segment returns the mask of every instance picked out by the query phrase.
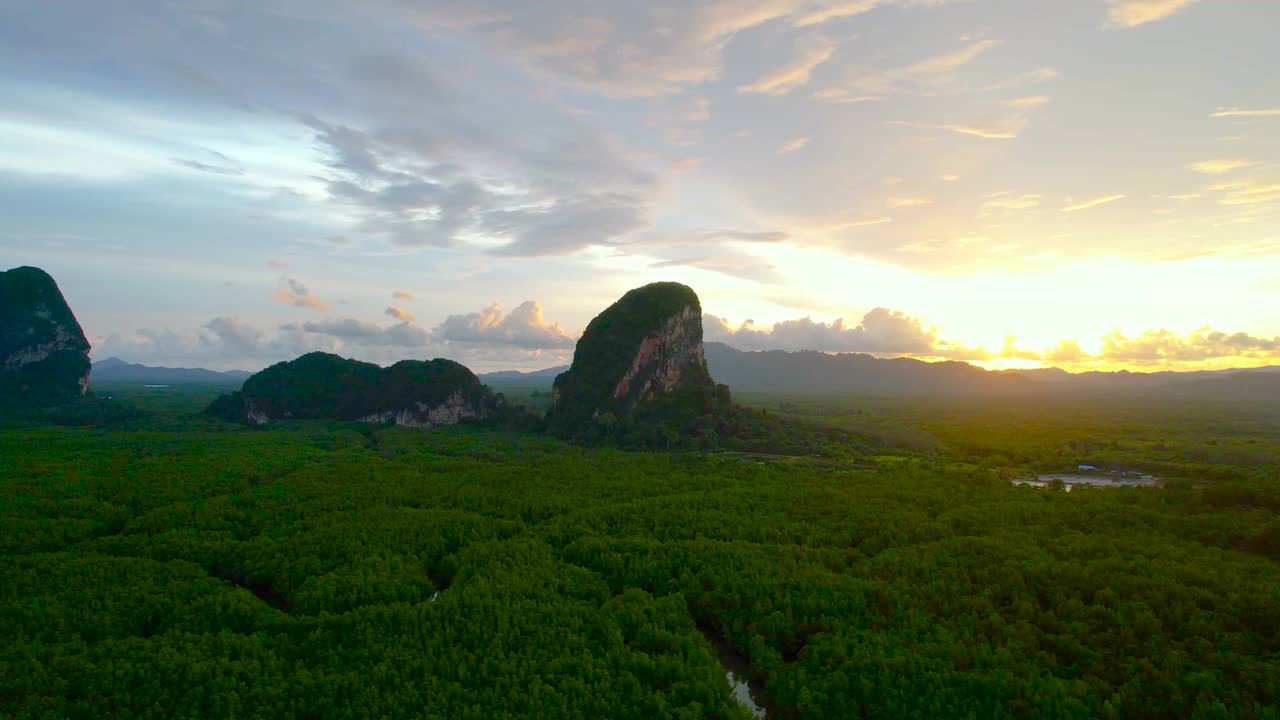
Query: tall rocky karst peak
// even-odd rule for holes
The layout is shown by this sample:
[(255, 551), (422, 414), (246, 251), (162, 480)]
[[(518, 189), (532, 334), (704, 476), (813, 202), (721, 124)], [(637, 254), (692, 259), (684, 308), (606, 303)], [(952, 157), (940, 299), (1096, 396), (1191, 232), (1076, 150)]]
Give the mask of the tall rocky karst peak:
[(578, 343), (571, 368), (557, 377), (553, 389), (553, 404), (548, 420), (553, 430), (570, 436), (583, 425), (641, 414), (648, 408), (682, 406), (696, 414), (709, 412), (716, 399), (717, 389), (707, 369), (704, 354), (701, 304), (694, 290), (682, 284), (662, 281), (632, 290), (591, 321)]
[(68, 401), (82, 396), (87, 390), (91, 364), (88, 356), (90, 345), (54, 279), (43, 270), (33, 267), (20, 267), (0, 273), (0, 404), (45, 405)]

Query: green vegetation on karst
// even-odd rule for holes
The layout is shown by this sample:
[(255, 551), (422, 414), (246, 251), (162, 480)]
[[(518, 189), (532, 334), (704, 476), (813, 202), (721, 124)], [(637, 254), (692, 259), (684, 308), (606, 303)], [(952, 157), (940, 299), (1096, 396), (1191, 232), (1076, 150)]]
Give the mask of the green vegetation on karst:
[(465, 366), (447, 359), (424, 361), (403, 360), (387, 368), (322, 352), (311, 352), (290, 361), (275, 364), (247, 379), (240, 390), (218, 398), (207, 409), (211, 415), (234, 421), (245, 421), (252, 410), (271, 418), (352, 420), (414, 407), (415, 402), (433, 406), (443, 403), (456, 394), (466, 403), (489, 412), (497, 409), (501, 402)]
[[(860, 439), (849, 431), (781, 418), (732, 404), (729, 388), (713, 381), (702, 355), (701, 305), (693, 289), (675, 282), (660, 282), (634, 289), (596, 316), (588, 325), (576, 347), (572, 367), (554, 379), (553, 401), (547, 411), (546, 426), (551, 435), (581, 445), (644, 449), (729, 450), (799, 455), (846, 454), (858, 451)], [(671, 380), (654, 376), (670, 371), (678, 375), (673, 387), (647, 392), (643, 389)], [(663, 341), (645, 349), (642, 343), (663, 334)], [(538, 397), (528, 397), (539, 406)]]
[[(125, 423), (82, 428), (35, 424), (0, 428), (0, 635), (0, 714), (13, 717), (110, 717), (743, 718), (707, 634), (721, 636), (750, 662), (772, 718), (1276, 718), (1280, 697), (1280, 419), (1264, 406), (1134, 407), (1086, 405), (1031, 409), (794, 398), (752, 398), (770, 410), (845, 424), (886, 454), (817, 459), (736, 454), (646, 453), (572, 446), (538, 435), (463, 426), (425, 431), (337, 421), (286, 422), (254, 429), (197, 414), (211, 392), (117, 390), (117, 403), (151, 413)], [(1046, 491), (1009, 485), (1008, 478), (1038, 464), (1057, 468), (1080, 458), (1159, 471), (1166, 487)]]
[(78, 398), (83, 390), (79, 382), (88, 375), (90, 364), (88, 357), (89, 344), (53, 278), (42, 270), (32, 267), (19, 267), (0, 273), (0, 412), (54, 404)]
[[(728, 388), (716, 386), (701, 358), (701, 307), (696, 293), (687, 286), (672, 282), (660, 282), (632, 290), (594, 318), (588, 325), (577, 344), (571, 368), (554, 379), (555, 401), (548, 414), (548, 427), (552, 435), (581, 442), (604, 442), (617, 439), (628, 445), (666, 447), (670, 439), (694, 432), (704, 437), (710, 428), (693, 429), (700, 419), (729, 404)], [(672, 334), (663, 348), (678, 355), (664, 363), (655, 358), (637, 368), (641, 372), (630, 380), (624, 391), (619, 382), (632, 369), (643, 340), (661, 332)], [(642, 390), (664, 364), (682, 365), (677, 386), (654, 397), (642, 397)], [(691, 312), (692, 320), (682, 320), (681, 314)]]

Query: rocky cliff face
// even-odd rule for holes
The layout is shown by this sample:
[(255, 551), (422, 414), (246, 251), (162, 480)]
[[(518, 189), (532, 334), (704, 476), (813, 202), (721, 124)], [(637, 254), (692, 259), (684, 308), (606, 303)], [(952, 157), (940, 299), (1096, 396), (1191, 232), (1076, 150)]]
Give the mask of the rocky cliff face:
[(219, 397), (206, 412), (233, 421), (260, 425), (276, 420), (307, 419), (335, 419), (378, 423), (393, 422), (399, 425), (423, 428), (454, 424), (464, 419), (483, 419), (501, 407), (501, 401), (465, 367), (451, 360), (402, 361), (388, 368), (318, 352), (304, 355), (295, 360), (274, 365), (247, 379), (241, 391)]
[(42, 270), (32, 267), (20, 267), (0, 273), (0, 404), (45, 405), (68, 401), (82, 396), (87, 391), (90, 369), (89, 353), (90, 346), (80, 326), (53, 278)]
[(689, 370), (698, 373), (705, 372), (706, 366), (703, 346), (700, 308), (690, 304), (676, 315), (666, 319), (659, 329), (642, 340), (630, 366), (613, 388), (612, 396), (616, 401), (629, 398), (632, 404), (653, 400), (656, 395), (674, 393)]
[(578, 436), (595, 426), (611, 424), (620, 419), (643, 421), (661, 415), (663, 423), (678, 415), (683, 420), (708, 413), (717, 402), (727, 403), (727, 389), (717, 389), (710, 376), (704, 357), (700, 301), (689, 287), (676, 283), (655, 283), (631, 291), (591, 321), (578, 343), (571, 368), (556, 378), (553, 388), (553, 405), (547, 417), (552, 432), (564, 436)]

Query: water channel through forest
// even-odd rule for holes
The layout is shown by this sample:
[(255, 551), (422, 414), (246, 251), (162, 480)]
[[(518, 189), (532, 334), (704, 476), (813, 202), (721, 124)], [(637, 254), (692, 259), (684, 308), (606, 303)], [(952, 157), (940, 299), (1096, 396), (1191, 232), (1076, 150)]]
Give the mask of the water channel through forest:
[(761, 698), (763, 689), (763, 684), (751, 680), (751, 667), (748, 658), (733, 647), (718, 629), (709, 624), (700, 622), (697, 627), (716, 650), (721, 664), (725, 669), (736, 700), (756, 717), (763, 719), (768, 717), (768, 708)]

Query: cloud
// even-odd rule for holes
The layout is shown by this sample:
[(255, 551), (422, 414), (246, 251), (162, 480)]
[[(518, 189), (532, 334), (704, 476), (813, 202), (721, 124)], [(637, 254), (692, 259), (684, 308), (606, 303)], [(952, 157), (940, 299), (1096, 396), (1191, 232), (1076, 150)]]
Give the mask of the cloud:
[(720, 250), (713, 255), (692, 255), (681, 252), (681, 257), (659, 260), (648, 267), (659, 269), (686, 267), (698, 269), (764, 284), (779, 285), (787, 282), (787, 277), (779, 271), (777, 267), (768, 261), (751, 255)]
[(931, 354), (937, 340), (934, 331), (924, 329), (918, 320), (885, 308), (875, 308), (867, 313), (857, 325), (847, 326), (841, 318), (830, 323), (816, 322), (808, 317), (776, 323), (766, 329), (748, 320), (735, 329), (724, 318), (704, 314), (704, 336), (706, 340), (722, 342), (744, 350), (813, 350), (831, 352), (861, 352), (891, 354)]
[(986, 92), (994, 92), (1006, 90), (1028, 84), (1036, 84), (1057, 78), (1060, 74), (1056, 69), (1045, 67), (1016, 75), (1009, 79), (981, 86), (976, 89)]
[(810, 97), (818, 102), (828, 104), (852, 104), (878, 101), (883, 98), (873, 95), (855, 94), (846, 89), (840, 88), (827, 88), (814, 92)]
[(300, 333), (278, 332), (271, 335), (249, 324), (237, 316), (220, 316), (207, 321), (194, 333), (179, 333), (169, 329), (142, 328), (125, 337), (114, 333), (101, 341), (95, 340), (94, 355), (96, 359), (117, 355), (127, 361), (151, 365), (191, 367), (195, 366), (213, 369), (253, 369), (270, 362), (292, 358), (312, 350), (335, 350), (339, 344), (320, 338), (305, 338)]
[(212, 333), (220, 342), (233, 349), (251, 353), (255, 351), (263, 336), (263, 332), (250, 326), (234, 315), (229, 317), (216, 317), (205, 323), (202, 327)]
[[(302, 120), (315, 131), (317, 143), (327, 149), (334, 175), (327, 180), (330, 199), (355, 211), (362, 219), (359, 229), (381, 235), (400, 247), (451, 246), (481, 238), (497, 254), (528, 256), (567, 254), (589, 246), (608, 243), (646, 224), (645, 217), (655, 183), (653, 175), (619, 159), (599, 137), (565, 116), (559, 128), (544, 128), (522, 143), (516, 139), (521, 132), (496, 134), (446, 116), (443, 125), (456, 124), (457, 139), (428, 124), (421, 127), (397, 126), (373, 134), (307, 117)], [(441, 157), (474, 162), (477, 168), (472, 174), (455, 162), (441, 162)], [(495, 248), (490, 244), (495, 240), (507, 243)]]
[[(411, 111), (392, 105), (380, 123), (359, 129), (304, 113), (297, 118), (313, 131), (315, 142), (327, 157), (330, 172), (324, 179), (330, 202), (354, 218), (356, 231), (379, 236), (400, 247), (446, 247), (478, 243), (491, 247), (492, 240), (507, 241), (506, 255), (564, 254), (594, 244), (603, 244), (642, 226), (657, 189), (656, 174), (623, 157), (602, 134), (555, 105), (519, 104), (520, 124), (514, 128), (505, 120), (509, 114), (482, 113), (472, 107), (485, 104), (465, 95), (477, 90), (454, 88), (421, 61), (392, 56), (378, 60), (377, 82), (366, 78), (372, 107), (393, 99), (396, 104), (413, 103)], [(380, 87), (385, 95), (371, 94)]]
[(903, 126), (927, 129), (938, 129), (988, 139), (1015, 139), (1027, 122), (1024, 116), (1019, 115), (1002, 118), (996, 118), (965, 123), (951, 124), (933, 124), (899, 120), (884, 121), (886, 125)]
[(202, 172), (213, 174), (229, 176), (241, 176), (245, 174), (243, 169), (236, 167), (217, 165), (189, 159), (173, 158), (172, 162), (178, 165)]
[(887, 204), (893, 208), (903, 208), (923, 206), (933, 204), (933, 200), (927, 198), (913, 197), (894, 197), (888, 199)]
[(678, 174), (682, 174), (692, 172), (699, 167), (700, 161), (696, 158), (684, 158), (674, 162), (668, 167), (672, 172)]
[(882, 216), (880, 217), (858, 217), (834, 219), (822, 223), (818, 225), (819, 229), (827, 231), (836, 231), (887, 224), (893, 222), (892, 217)]
[(413, 292), (402, 290), (394, 290), (391, 294), (392, 298), (396, 300), (407, 301), (413, 301), (415, 298)]
[(281, 269), (286, 268), (288, 264), (286, 261), (275, 259), (271, 259), (267, 261), (267, 267), (274, 269)]
[(710, 119), (710, 114), (711, 100), (706, 97), (695, 97), (690, 102), (689, 109), (684, 118), (691, 122), (700, 122)]
[(592, 245), (606, 245), (614, 243), (631, 232), (647, 225), (644, 208), (634, 197), (614, 194), (598, 194), (562, 198), (548, 204), (491, 213), (484, 226), (490, 236), (509, 239), (509, 243), (494, 250), (495, 254), (517, 256), (538, 256), (567, 254)]
[(1013, 139), (1017, 137), (1018, 130), (997, 125), (971, 124), (941, 126), (943, 128), (957, 133), (970, 135), (986, 139)]
[(102, 349), (108, 355), (118, 355), (136, 362), (166, 366), (199, 366), (213, 369), (226, 368), (250, 369), (272, 362), (290, 359), (314, 350), (335, 351), (343, 346), (334, 339), (310, 335), (291, 325), (285, 325), (270, 333), (254, 326), (237, 316), (220, 316), (203, 323), (195, 335), (177, 333), (167, 329), (162, 330), (142, 329), (133, 338), (110, 337)]
[(1109, 361), (1148, 364), (1163, 362), (1191, 362), (1222, 358), (1257, 359), (1280, 359), (1280, 337), (1268, 338), (1258, 337), (1242, 332), (1230, 334), (1205, 328), (1185, 335), (1179, 335), (1164, 329), (1150, 330), (1131, 338), (1117, 331), (1110, 333), (1103, 338), (1103, 346), (1098, 358)]
[(284, 278), (285, 285), (275, 290), (275, 298), (282, 303), (299, 307), (308, 307), (323, 311), (329, 310), (329, 305), (323, 301), (305, 286), (293, 278)]
[(1110, 7), (1105, 27), (1109, 29), (1131, 28), (1147, 23), (1163, 19), (1181, 11), (1199, 1), (1197, 0), (1107, 0)]
[(529, 300), (505, 317), (496, 304), (478, 313), (449, 316), (439, 327), (429, 330), (415, 324), (412, 314), (392, 305), (384, 313), (398, 321), (385, 326), (353, 316), (280, 325), (273, 331), (263, 331), (234, 316), (217, 317), (205, 323), (194, 337), (166, 330), (141, 329), (128, 339), (115, 335), (95, 344), (95, 357), (118, 355), (129, 360), (214, 367), (258, 367), (320, 349), (387, 365), (409, 356), (422, 357), (442, 356), (485, 365), (502, 367), (557, 364), (566, 360), (565, 354), (575, 346), (575, 339), (563, 331), (557, 323), (547, 323), (537, 302)]
[(1001, 351), (994, 356), (1001, 358), (1034, 361), (1042, 360), (1041, 354), (1034, 351), (1018, 348), (1016, 342), (1016, 336), (1012, 335), (1006, 335), (1003, 340), (1003, 345)]
[(835, 49), (835, 45), (825, 40), (819, 40), (800, 51), (799, 57), (789, 64), (775, 71), (761, 77), (752, 83), (738, 87), (738, 93), (754, 93), (778, 96), (788, 94), (794, 90), (807, 84), (814, 69), (829, 60)]
[(1251, 110), (1237, 109), (1225, 109), (1214, 112), (1209, 116), (1212, 118), (1226, 118), (1239, 117), (1246, 118), (1269, 117), (1280, 117), (1280, 107), (1273, 109), (1255, 109)]
[(1190, 164), (1189, 168), (1197, 172), (1216, 175), (1223, 174), (1236, 170), (1251, 167), (1260, 164), (1260, 162), (1243, 159), (1235, 158), (1233, 159), (1224, 159), (1205, 161)]
[(486, 2), (483, 17), (477, 17), (476, 5), (468, 0), (440, 0), (430, 3), (401, 4), (412, 18), (450, 32), (462, 32), (485, 41), (503, 53), (513, 54), (543, 73), (602, 94), (627, 97), (674, 94), (721, 78), (724, 50), (730, 40), (744, 31), (784, 19), (793, 27), (806, 27), (866, 11), (884, 2), (815, 3), (811, 0), (755, 0), (692, 2), (685, 0), (656, 0), (641, 4), (629, 2), (602, 2), (543, 5), (522, 0), (493, 0)]
[(1037, 95), (1035, 96), (1028, 96), (1006, 100), (1003, 104), (1011, 107), (1020, 108), (1033, 108), (1042, 106), (1052, 101), (1051, 97), (1044, 95)]
[(810, 141), (810, 137), (798, 137), (785, 143), (775, 151), (777, 155), (784, 155), (792, 153), (807, 146)]
[[(782, 20), (790, 28), (810, 28), (832, 20), (864, 13), (882, 5), (939, 5), (936, 0), (720, 0), (655, 0), (639, 4), (622, 0), (543, 4), (517, 0), (489, 0), (479, 12), (472, 0), (435, 0), (429, 3), (408, 3), (401, 0), (394, 3), (415, 24), (425, 24), (445, 32), (478, 38), (503, 55), (513, 55), (535, 71), (604, 95), (623, 97), (672, 95), (722, 78), (725, 48), (746, 31)], [(803, 57), (796, 65), (803, 69)]]
[(797, 4), (799, 11), (791, 13), (790, 20), (793, 27), (807, 27), (821, 24), (829, 21), (861, 15), (881, 7), (894, 5), (901, 6), (922, 6), (927, 7), (941, 5), (946, 0), (846, 0), (842, 2), (827, 0), (817, 3), (806, 0)]
[[(929, 57), (904, 66), (889, 68), (851, 66), (844, 69), (846, 96), (879, 98), (886, 95), (907, 94), (926, 96), (948, 95), (977, 90), (982, 91), (1008, 88), (1029, 82), (1036, 82), (1046, 79), (1042, 70), (1022, 74), (1012, 79), (984, 87), (973, 87), (959, 80), (956, 73), (984, 53), (1000, 44), (998, 40), (978, 40), (949, 53)], [(832, 92), (831, 99), (842, 97)]]
[(910, 75), (929, 75), (950, 73), (971, 62), (983, 53), (999, 44), (993, 40), (982, 40), (970, 44), (956, 51), (922, 60), (903, 68), (903, 72)]
[(395, 306), (390, 306), (385, 310), (384, 314), (405, 323), (413, 323), (416, 319), (414, 315), (399, 307)]
[(1062, 208), (1062, 212), (1074, 212), (1114, 202), (1126, 198), (1128, 195), (1120, 194), (1101, 196), (1092, 198), (1071, 204)]
[(431, 333), (408, 322), (403, 322), (387, 327), (378, 326), (372, 323), (354, 318), (340, 318), (316, 322), (306, 322), (299, 325), (286, 325), (281, 328), (293, 330), (299, 328), (305, 332), (328, 336), (349, 344), (371, 347), (419, 348), (427, 346), (432, 340)]
[(886, 3), (886, 0), (855, 0), (851, 2), (847, 2), (814, 9), (796, 17), (791, 21), (794, 27), (805, 27), (820, 24), (835, 19), (853, 16), (868, 12)]
[(1078, 363), (1092, 359), (1091, 355), (1084, 351), (1076, 339), (1061, 340), (1055, 347), (1045, 353), (1044, 359), (1053, 363)]
[(510, 314), (504, 315), (498, 303), (494, 303), (480, 312), (461, 315), (451, 315), (433, 331), (437, 337), (447, 342), (492, 345), (510, 345), (526, 349), (562, 349), (575, 347), (576, 341), (561, 329), (559, 323), (549, 323), (545, 320), (541, 306), (535, 301), (526, 301), (514, 309)]
[(1004, 214), (1040, 206), (1042, 198), (1041, 194), (1026, 194), (1016, 195), (1007, 191), (1002, 191), (988, 196), (981, 205), (979, 211), (979, 217), (987, 217), (998, 214)]
[(758, 243), (781, 243), (793, 238), (788, 231), (778, 230), (748, 230), (724, 227), (706, 227), (668, 233), (662, 233), (651, 231), (640, 235), (640, 243), (649, 248), (708, 246), (724, 242)]
[(175, 157), (170, 159), (174, 164), (201, 172), (226, 176), (243, 176), (246, 172), (235, 160), (220, 152), (209, 150), (203, 150), (204, 160), (199, 160)]
[(1024, 246), (1020, 243), (1005, 243), (998, 245), (990, 246), (985, 248), (984, 252), (988, 254), (999, 254), (1014, 251)]
[(774, 284), (786, 282), (787, 278), (770, 262), (763, 259), (747, 248), (763, 245), (775, 245), (795, 241), (797, 236), (787, 231), (775, 229), (746, 229), (726, 227), (707, 227), (684, 230), (666, 231), (647, 230), (636, 234), (630, 241), (635, 245), (623, 246), (634, 254), (653, 258), (650, 268), (691, 267), (755, 282)]
[(705, 240), (723, 240), (753, 243), (780, 243), (789, 239), (789, 233), (782, 231), (748, 231), (725, 229), (705, 229), (691, 233), (693, 237)]
[(1209, 191), (1226, 191), (1218, 201), (1220, 205), (1227, 206), (1258, 205), (1280, 201), (1280, 182), (1261, 182), (1254, 180), (1241, 181), (1216, 184), (1209, 187)]

